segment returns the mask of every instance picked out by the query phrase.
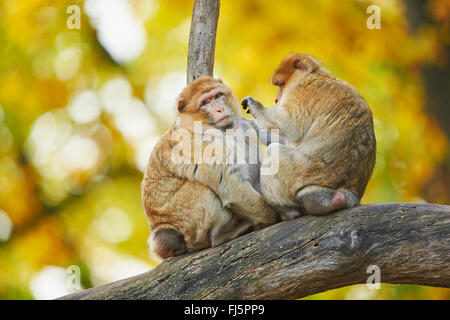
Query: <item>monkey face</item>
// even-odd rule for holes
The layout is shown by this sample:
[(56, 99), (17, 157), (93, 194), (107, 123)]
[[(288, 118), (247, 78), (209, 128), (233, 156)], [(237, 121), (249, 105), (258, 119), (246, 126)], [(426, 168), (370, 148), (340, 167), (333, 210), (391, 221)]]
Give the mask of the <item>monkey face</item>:
[(275, 71), (271, 77), (271, 83), (274, 85), (279, 87), (279, 89), (275, 99), (275, 104), (277, 104), (281, 98), (282, 92), (284, 87), (289, 80), (295, 75), (297, 75), (302, 78), (306, 77), (307, 75), (311, 73), (320, 66), (320, 61), (312, 56), (307, 54), (297, 53), (291, 53), (286, 56), (281, 62), (279, 66)]
[(188, 85), (180, 95), (177, 104), (179, 113), (182, 119), (187, 122), (192, 121), (198, 121), (221, 130), (232, 128), (237, 124), (237, 118), (239, 110), (239, 102), (231, 90), (225, 86), (221, 80), (217, 80), (209, 77), (201, 77)]
[(208, 119), (209, 124), (219, 129), (229, 128), (233, 127), (233, 117), (234, 115), (225, 96), (222, 88), (216, 88), (200, 96), (198, 101), (200, 108), (200, 112), (205, 115)]

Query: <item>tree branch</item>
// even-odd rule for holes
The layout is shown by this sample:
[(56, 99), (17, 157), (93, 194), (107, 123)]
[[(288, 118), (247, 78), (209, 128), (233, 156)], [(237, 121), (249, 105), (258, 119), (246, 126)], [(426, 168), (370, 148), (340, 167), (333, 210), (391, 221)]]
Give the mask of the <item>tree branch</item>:
[(280, 223), (235, 239), (221, 246), (167, 260), (151, 271), (137, 276), (63, 297), (63, 299), (288, 299), (299, 298), (339, 287), (366, 282), (369, 275), (366, 268), (370, 265), (377, 265), (381, 271), (381, 282), (388, 283), (418, 284), (445, 287), (450, 287), (450, 206), (430, 204), (397, 203), (368, 205), (342, 211), (326, 216), (306, 216), (293, 220)]
[(213, 76), (214, 54), (215, 50), (216, 32), (219, 14), (220, 2), (219, 0), (195, 0), (193, 10), (190, 33), (188, 55), (187, 78), (187, 83), (191, 82), (203, 75), (209, 76)]

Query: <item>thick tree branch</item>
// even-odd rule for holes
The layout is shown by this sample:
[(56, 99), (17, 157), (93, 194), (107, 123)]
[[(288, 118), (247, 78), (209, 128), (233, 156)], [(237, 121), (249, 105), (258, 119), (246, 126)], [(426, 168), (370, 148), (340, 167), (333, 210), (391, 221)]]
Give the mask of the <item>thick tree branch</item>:
[(381, 271), (381, 282), (390, 283), (418, 284), (445, 287), (450, 287), (450, 206), (429, 204), (398, 203), (369, 205), (342, 211), (324, 217), (306, 216), (290, 221), (283, 222), (238, 238), (221, 246), (167, 260), (151, 271), (137, 276), (67, 296), (62, 299), (293, 299), (352, 284), (365, 283), (370, 275), (366, 272), (369, 265), (377, 265)]
[(213, 76), (214, 54), (215, 50), (216, 32), (219, 14), (220, 2), (219, 0), (195, 0), (194, 3), (190, 34), (188, 54), (187, 79), (188, 84), (202, 75)]

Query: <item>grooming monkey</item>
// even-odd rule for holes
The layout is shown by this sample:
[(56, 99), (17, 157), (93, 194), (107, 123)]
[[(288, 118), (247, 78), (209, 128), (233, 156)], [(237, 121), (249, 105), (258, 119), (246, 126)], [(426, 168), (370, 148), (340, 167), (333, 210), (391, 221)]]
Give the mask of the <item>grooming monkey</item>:
[[(274, 175), (261, 175), (261, 188), (265, 200), (279, 212), (283, 220), (295, 218), (302, 214), (325, 215), (337, 210), (358, 206), (375, 165), (376, 143), (371, 110), (361, 95), (351, 85), (335, 77), (320, 65), (319, 61), (310, 55), (297, 53), (286, 55), (271, 77), (272, 84), (279, 87), (274, 107), (264, 108), (261, 103), (248, 96), (242, 100), (243, 108), (253, 115), (259, 128), (264, 129), (277, 128), (284, 139), (284, 144), (269, 145), (267, 152), (268, 157), (279, 156), (279, 171)], [(271, 152), (274, 147), (279, 148), (278, 153)]]
[(151, 225), (151, 234), (149, 241), (151, 251), (163, 259), (188, 252), (219, 245), (255, 228), (275, 223), (278, 216), (272, 207), (266, 204), (259, 191), (260, 160), (250, 164), (248, 153), (243, 161), (231, 164), (225, 161), (226, 155), (213, 151), (209, 154), (215, 161), (201, 162), (195, 161), (196, 151), (186, 160), (180, 162), (174, 161), (173, 154), (179, 147), (179, 131), (189, 138), (188, 149), (195, 149), (197, 129), (195, 125), (202, 124), (200, 145), (210, 151), (209, 137), (214, 136), (214, 143), (228, 150), (236, 146), (235, 140), (226, 134), (241, 129), (254, 136), (245, 138), (259, 138), (250, 120), (240, 116), (239, 102), (233, 92), (219, 80), (208, 77), (201, 77), (188, 85), (179, 96), (177, 103), (178, 114), (175, 123), (161, 138), (154, 149), (145, 172), (142, 184), (142, 198), (145, 211)]

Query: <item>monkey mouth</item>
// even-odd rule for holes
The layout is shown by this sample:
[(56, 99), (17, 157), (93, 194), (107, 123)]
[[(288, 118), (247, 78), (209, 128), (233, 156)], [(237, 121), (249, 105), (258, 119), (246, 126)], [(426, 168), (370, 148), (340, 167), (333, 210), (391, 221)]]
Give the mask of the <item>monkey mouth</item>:
[(279, 88), (279, 89), (276, 96), (275, 100), (275, 104), (277, 104), (281, 98), (282, 90), (282, 88)]
[(226, 116), (215, 122), (214, 125), (217, 128), (227, 128), (232, 127), (233, 123), (232, 124), (232, 120), (230, 116)]

